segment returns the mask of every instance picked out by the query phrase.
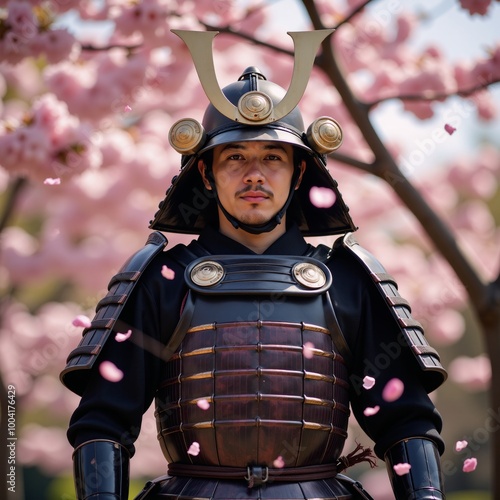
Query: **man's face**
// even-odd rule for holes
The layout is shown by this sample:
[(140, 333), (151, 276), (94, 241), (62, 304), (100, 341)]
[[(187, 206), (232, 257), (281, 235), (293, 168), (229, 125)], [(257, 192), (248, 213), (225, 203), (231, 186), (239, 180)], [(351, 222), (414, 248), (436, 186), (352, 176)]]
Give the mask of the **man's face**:
[(253, 225), (268, 222), (283, 206), (288, 198), (293, 172), (293, 147), (287, 143), (260, 141), (248, 141), (227, 144), (215, 147), (213, 153), (213, 161), (212, 170), (218, 195), (221, 203), (230, 214), (241, 222)]

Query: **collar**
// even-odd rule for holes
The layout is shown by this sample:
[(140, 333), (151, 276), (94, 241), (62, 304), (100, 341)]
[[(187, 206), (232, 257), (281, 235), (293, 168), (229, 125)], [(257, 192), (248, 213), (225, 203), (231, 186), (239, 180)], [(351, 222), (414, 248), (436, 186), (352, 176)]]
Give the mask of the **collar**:
[[(257, 255), (252, 250), (240, 243), (222, 234), (217, 230), (211, 226), (207, 226), (200, 235), (198, 242), (213, 255), (218, 254), (237, 254)], [(297, 226), (294, 223), (290, 228), (271, 245), (262, 255), (304, 255), (309, 247)]]

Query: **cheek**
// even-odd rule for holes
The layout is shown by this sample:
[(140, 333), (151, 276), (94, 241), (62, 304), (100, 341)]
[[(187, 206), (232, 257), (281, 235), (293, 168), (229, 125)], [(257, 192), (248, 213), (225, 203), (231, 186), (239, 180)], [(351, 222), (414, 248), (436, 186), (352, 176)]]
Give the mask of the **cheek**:
[(224, 170), (220, 170), (214, 174), (216, 184), (218, 191), (226, 189), (235, 184), (238, 180), (228, 172)]

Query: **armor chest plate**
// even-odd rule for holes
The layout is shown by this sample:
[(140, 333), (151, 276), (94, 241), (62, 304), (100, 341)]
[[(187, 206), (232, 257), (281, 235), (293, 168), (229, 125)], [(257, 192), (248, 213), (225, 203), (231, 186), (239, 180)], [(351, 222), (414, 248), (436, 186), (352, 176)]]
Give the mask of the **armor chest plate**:
[[(168, 462), (245, 467), (249, 464), (271, 465), (280, 456), (286, 466), (300, 466), (332, 462), (339, 457), (345, 439), (348, 419), (348, 381), (347, 367), (332, 341), (325, 312), (324, 294), (331, 281), (328, 269), (320, 263), (306, 262), (317, 266), (321, 274), (319, 287), (313, 269), (308, 276), (315, 282), (312, 288), (302, 284), (294, 278), (297, 261), (280, 257), (269, 263), (274, 269), (267, 268), (263, 280), (257, 259), (235, 262), (230, 259), (210, 257), (220, 266), (230, 288), (225, 290), (224, 278), (217, 289), (191, 283), (191, 272), (198, 262), (190, 266), (186, 272), (194, 302), (184, 339), (176, 353), (167, 363), (163, 382), (155, 400), (160, 443)], [(230, 265), (235, 264), (246, 280), (228, 278)], [(194, 455), (186, 453), (194, 441), (200, 445), (200, 454)], [(278, 280), (274, 273), (282, 275)]]

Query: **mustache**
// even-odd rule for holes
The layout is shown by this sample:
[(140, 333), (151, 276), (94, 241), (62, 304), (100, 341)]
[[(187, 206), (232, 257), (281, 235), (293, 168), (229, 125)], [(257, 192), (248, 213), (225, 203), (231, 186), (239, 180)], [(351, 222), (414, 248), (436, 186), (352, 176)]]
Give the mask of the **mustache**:
[(270, 197), (274, 196), (272, 192), (263, 187), (259, 185), (255, 187), (254, 187), (250, 185), (244, 188), (236, 193), (236, 196), (240, 196), (250, 191), (254, 191), (255, 192), (259, 191), (265, 194)]

